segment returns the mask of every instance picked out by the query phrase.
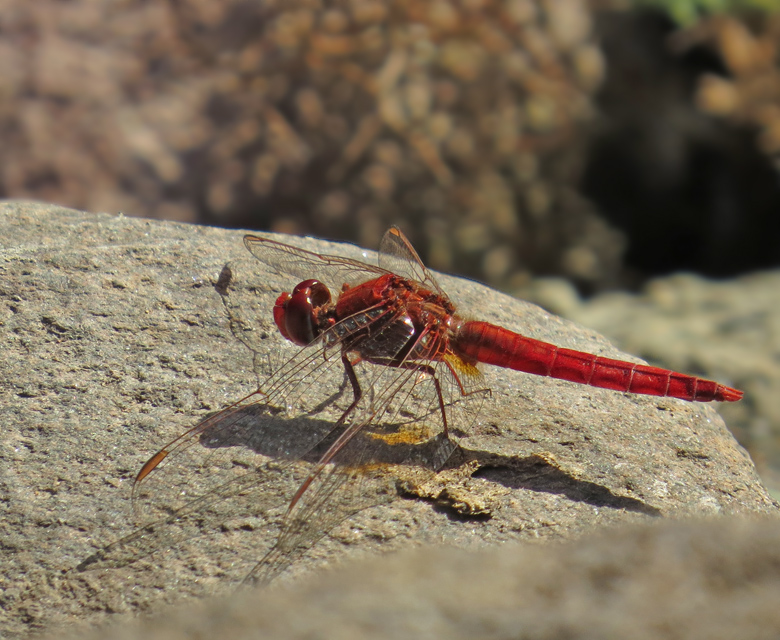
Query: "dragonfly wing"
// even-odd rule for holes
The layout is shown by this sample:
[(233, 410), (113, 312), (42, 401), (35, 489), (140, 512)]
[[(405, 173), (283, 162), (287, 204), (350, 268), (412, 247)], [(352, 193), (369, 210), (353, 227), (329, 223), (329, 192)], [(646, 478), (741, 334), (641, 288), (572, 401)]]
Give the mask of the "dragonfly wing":
[(77, 566), (77, 571), (123, 567), (131, 564), (158, 551), (167, 550), (189, 539), (201, 537), (210, 530), (217, 530), (216, 525), (227, 520), (242, 510), (236, 500), (252, 504), (244, 512), (269, 509), (280, 504), (279, 496), (284, 494), (290, 482), (288, 473), (283, 473), (284, 467), (289, 467), (291, 463), (268, 470), (265, 465), (239, 477), (229, 480), (198, 497), (194, 498), (168, 515), (140, 527), (128, 535), (102, 548)]
[[(417, 475), (431, 476), (445, 463), (457, 445), (443, 435), (438, 411), (429, 413), (429, 421), (421, 422), (405, 414), (406, 401), (414, 392), (415, 387), (425, 384), (416, 371), (370, 365), (366, 365), (368, 375), (361, 376), (364, 381), (369, 378), (372, 389), (381, 389), (361, 406), (355, 420), (322, 456), (329, 462), (321, 462), (314, 467), (307, 481), (308, 487), (287, 513), (277, 542), (247, 576), (246, 581), (255, 584), (266, 584), (283, 572), (340, 523), (367, 508), (389, 503), (397, 496), (396, 484), (400, 467), (413, 468)], [(423, 394), (426, 402), (430, 400), (430, 392)]]
[[(290, 488), (302, 482), (310, 465), (320, 459), (322, 446), (331, 433), (343, 430), (335, 421), (352, 401), (351, 393), (334, 393), (339, 379), (343, 380), (340, 340), (354, 341), (354, 335), (362, 330), (360, 322), (345, 322), (336, 325), (323, 334), (323, 339), (299, 350), (262, 383), (262, 389), (201, 422), (163, 447), (144, 467), (133, 490), (133, 509), (140, 528), (124, 538), (107, 546), (82, 563), (82, 569), (124, 565), (197, 535), (196, 530), (218, 530), (222, 521), (242, 511), (237, 505), (237, 497), (252, 494), (252, 512), (277, 507), (290, 500)], [(334, 346), (325, 348), (327, 341)]]
[(383, 269), (422, 284), (427, 288), (443, 296), (447, 297), (430, 271), (425, 266), (414, 248), (398, 227), (392, 226), (384, 235), (380, 244), (379, 255), (379, 266)]
[(248, 234), (244, 239), (245, 245), (251, 254), (261, 261), (283, 272), (301, 279), (317, 278), (328, 286), (334, 294), (341, 290), (343, 283), (352, 286), (387, 273), (386, 270), (360, 261), (326, 254), (319, 254), (263, 237)]
[[(389, 367), (362, 363), (359, 377), (365, 389), (372, 390), (370, 397), (365, 396), (356, 410), (355, 420), (326, 450), (304, 484), (306, 489), (291, 505), (276, 543), (245, 580), (254, 584), (266, 584), (284, 571), (338, 524), (364, 509), (391, 501), (398, 494), (395, 489), (399, 478), (413, 476), (415, 482), (426, 479), (442, 468), (457, 447), (456, 442), (444, 435), (442, 408), (447, 415), (451, 433), (464, 433), (476, 419), (481, 405), (489, 390), (477, 386), (482, 379), (477, 370), (460, 371), (443, 361), (427, 361), (425, 372), (414, 367), (414, 363), (406, 361), (407, 367)], [(437, 391), (436, 380), (440, 383), (441, 397)]]

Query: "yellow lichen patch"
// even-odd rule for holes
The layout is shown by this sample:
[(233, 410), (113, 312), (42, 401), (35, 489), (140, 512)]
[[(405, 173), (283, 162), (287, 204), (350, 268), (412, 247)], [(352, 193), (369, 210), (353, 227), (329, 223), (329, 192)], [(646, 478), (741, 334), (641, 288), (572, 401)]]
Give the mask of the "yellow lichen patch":
[(401, 444), (414, 445), (421, 444), (427, 441), (435, 435), (434, 431), (426, 425), (417, 423), (418, 424), (404, 425), (396, 431), (391, 433), (386, 433), (368, 432), (367, 435), (373, 439), (380, 440), (391, 446)]
[(482, 466), (474, 459), (455, 468), (416, 477), (405, 477), (399, 486), (404, 493), (433, 501), (439, 505), (465, 516), (491, 516), (500, 506), (503, 497), (512, 492), (509, 488), (487, 480), (471, 477)]
[(381, 475), (386, 474), (393, 465), (385, 463), (377, 463), (367, 463), (359, 465), (344, 465), (343, 468), (349, 471), (353, 474), (362, 476)]

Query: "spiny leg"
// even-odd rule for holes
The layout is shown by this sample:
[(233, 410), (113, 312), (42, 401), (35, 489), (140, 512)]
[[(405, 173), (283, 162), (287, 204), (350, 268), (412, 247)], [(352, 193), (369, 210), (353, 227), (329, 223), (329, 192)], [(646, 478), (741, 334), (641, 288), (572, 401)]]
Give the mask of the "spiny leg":
[[(401, 368), (419, 371), (432, 377), (436, 391), (443, 422), (443, 430), (445, 438), (449, 439), (448, 424), (441, 385), (433, 366), (425, 364), (410, 362), (405, 362), (398, 366)], [(470, 391), (466, 390), (457, 372), (447, 359), (442, 359), (455, 380), (461, 395), (464, 398), (477, 393), (491, 393), (490, 388), (477, 389)]]

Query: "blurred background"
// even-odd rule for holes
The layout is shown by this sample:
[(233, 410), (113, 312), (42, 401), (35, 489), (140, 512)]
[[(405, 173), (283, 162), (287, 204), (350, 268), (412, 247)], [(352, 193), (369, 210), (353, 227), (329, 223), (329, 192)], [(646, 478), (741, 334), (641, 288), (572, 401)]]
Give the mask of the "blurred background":
[(654, 363), (720, 380), (748, 391), (744, 402), (720, 407), (732, 431), (750, 451), (769, 487), (780, 493), (780, 255), (780, 0), (182, 0), (4, 0), (0, 23), (0, 198), (41, 200), (87, 210), (347, 240), (374, 249), (387, 226), (400, 225), (430, 267), (470, 277), (531, 300), (610, 336), (619, 346)]

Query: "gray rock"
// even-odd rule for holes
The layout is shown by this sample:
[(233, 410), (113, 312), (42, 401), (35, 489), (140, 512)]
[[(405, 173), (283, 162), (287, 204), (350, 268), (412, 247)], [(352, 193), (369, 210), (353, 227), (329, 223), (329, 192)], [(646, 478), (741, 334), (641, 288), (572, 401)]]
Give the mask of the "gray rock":
[[(254, 342), (272, 361), (295, 351), (274, 329), (269, 311), (277, 295), (297, 284), (288, 276), (272, 272), (245, 252), (239, 232), (107, 215), (93, 215), (46, 205), (7, 203), (0, 208), (0, 227), (5, 246), (0, 253), (0, 333), (5, 350), (0, 375), (2, 435), (0, 442), (0, 537), (5, 552), (0, 557), (0, 633), (9, 638), (75, 621), (91, 623), (161, 610), (192, 597), (228, 593), (274, 542), (288, 497), (295, 491), (296, 479), (280, 480), (280, 499), (266, 509), (238, 500), (223, 506), (218, 518), (204, 516), (191, 537), (130, 564), (79, 572), (73, 569), (90, 554), (134, 530), (129, 488), (141, 464), (167, 441), (256, 387), (251, 353), (233, 336), (214, 284), (226, 261), (236, 272), (235, 294), (244, 318), (254, 320)], [(661, 398), (634, 396), (486, 367), (483, 383), (492, 389), (475, 426), (458, 436), (458, 451), (443, 472), (398, 478), (399, 491), (337, 526), (288, 572), (287, 579), (342, 560), (418, 545), (444, 543), (461, 548), (478, 548), (508, 541), (573, 539), (614, 524), (651, 522), (662, 516), (777, 514), (777, 505), (765, 491), (747, 454), (736, 443), (712, 406)], [(463, 312), (557, 344), (614, 357), (625, 357), (599, 335), (478, 284), (442, 276), (441, 282)], [(296, 237), (290, 241), (302, 247), (373, 260), (369, 251)], [(183, 489), (209, 481), (196, 470), (173, 466)], [(340, 378), (324, 381), (338, 388)]]
[(183, 608), (120, 629), (115, 627), (88, 634), (87, 639), (150, 640), (228, 638), (239, 640), (253, 638), (426, 639), (521, 638), (525, 639), (576, 638), (584, 640), (691, 640), (776, 639), (780, 628), (780, 529), (776, 520), (722, 518), (705, 521), (669, 521), (607, 531), (563, 544), (508, 544), (486, 550), (466, 551), (449, 547), (421, 547), (306, 579), (289, 591), (251, 592)]

